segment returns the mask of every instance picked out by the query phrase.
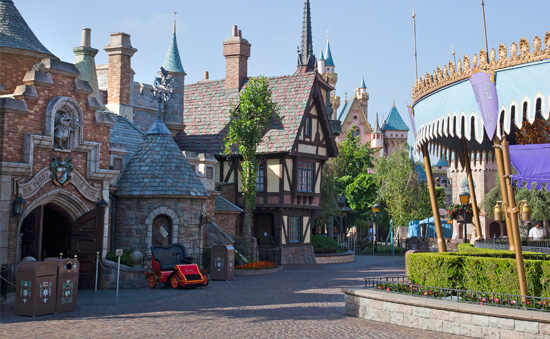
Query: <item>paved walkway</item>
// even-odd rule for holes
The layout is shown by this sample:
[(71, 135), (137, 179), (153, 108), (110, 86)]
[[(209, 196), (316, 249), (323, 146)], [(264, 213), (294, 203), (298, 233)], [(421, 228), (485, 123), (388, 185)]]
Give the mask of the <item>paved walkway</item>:
[(342, 287), (362, 287), (364, 276), (399, 275), (404, 273), (404, 257), (378, 256), (357, 256), (355, 263), (324, 265), (287, 265), (282, 272), (266, 276), (240, 277), (228, 282), (212, 281), (208, 287), (186, 290), (166, 288), (127, 290), (120, 290), (120, 296), (116, 298), (114, 290), (90, 291), (79, 291), (77, 311), (33, 318), (15, 316), (13, 309), (1, 313), (0, 338), (189, 338), (193, 337), (208, 338), (380, 338), (459, 338), (454, 336), (434, 332), (418, 330), (345, 316)]

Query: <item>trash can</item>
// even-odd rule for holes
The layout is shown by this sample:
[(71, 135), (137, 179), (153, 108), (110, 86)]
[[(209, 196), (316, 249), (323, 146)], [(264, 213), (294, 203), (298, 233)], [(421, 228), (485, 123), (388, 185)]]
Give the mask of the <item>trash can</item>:
[(18, 266), (17, 271), (16, 294), (16, 315), (31, 316), (37, 316), (55, 313), (56, 301), (56, 291), (57, 269), (55, 264), (51, 262), (21, 262)]
[(211, 254), (211, 271), (210, 280), (234, 280), (235, 272), (234, 261), (235, 251), (233, 246), (229, 245), (216, 245), (212, 247)]
[(57, 268), (57, 289), (56, 312), (58, 313), (75, 311), (76, 309), (78, 288), (79, 268), (79, 263), (77, 259), (57, 258), (47, 258), (44, 262), (53, 262)]

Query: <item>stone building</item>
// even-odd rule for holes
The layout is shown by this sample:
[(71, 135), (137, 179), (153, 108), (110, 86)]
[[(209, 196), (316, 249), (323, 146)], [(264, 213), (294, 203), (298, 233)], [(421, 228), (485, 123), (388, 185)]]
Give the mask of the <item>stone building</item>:
[[(109, 56), (109, 64), (96, 67), (94, 57), (99, 51), (91, 46), (91, 30), (84, 29), (80, 46), (74, 48), (75, 64), (61, 61), (40, 43), (16, 8), (12, 0), (0, 0), (0, 171), (0, 264), (17, 263), (28, 256), (40, 261), (47, 257), (77, 255), (80, 262), (80, 288), (94, 288), (96, 253), (103, 257), (115, 248), (136, 249), (145, 253), (151, 244), (183, 243), (191, 255), (198, 255), (206, 245), (205, 231), (209, 227), (218, 235), (216, 239), (227, 244), (233, 240), (214, 222), (216, 199), (221, 194), (214, 191), (212, 171), (217, 160), (209, 154), (198, 154), (192, 167), (171, 136), (183, 129), (183, 98), (185, 73), (181, 64), (174, 31), (164, 66), (173, 80), (174, 88), (171, 99), (161, 106), (162, 114), (158, 116), (151, 85), (134, 83), (130, 59), (138, 51), (131, 45), (130, 34), (114, 32), (104, 50)], [(229, 215), (234, 222), (238, 208), (219, 210), (218, 217)]]

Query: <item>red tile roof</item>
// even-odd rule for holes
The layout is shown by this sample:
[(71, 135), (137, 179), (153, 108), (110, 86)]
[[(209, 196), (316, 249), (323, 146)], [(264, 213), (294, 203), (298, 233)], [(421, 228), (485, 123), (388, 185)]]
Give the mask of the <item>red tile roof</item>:
[[(226, 94), (224, 80), (215, 80), (186, 85), (184, 100), (185, 104), (184, 115), (185, 131), (179, 132), (175, 139), (180, 148), (188, 151), (221, 154), (224, 148), (224, 138), (227, 132), (231, 102), (236, 100), (236, 95)], [(278, 104), (278, 109), (281, 121), (273, 125), (271, 129), (267, 132), (258, 148), (258, 153), (277, 152), (290, 152), (294, 143), (316, 79), (315, 72), (268, 78), (272, 95), (272, 100)]]

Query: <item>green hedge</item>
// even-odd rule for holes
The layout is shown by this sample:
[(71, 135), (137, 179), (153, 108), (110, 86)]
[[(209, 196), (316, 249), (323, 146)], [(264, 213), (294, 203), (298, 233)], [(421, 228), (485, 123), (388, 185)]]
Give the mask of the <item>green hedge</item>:
[[(407, 256), (407, 262), (409, 277), (412, 283), (434, 287), (455, 288), (476, 291), (512, 294), (520, 294), (516, 261), (510, 258), (503, 258), (504, 254), (500, 253), (495, 254), (490, 250), (481, 249), (479, 254), (465, 252), (451, 253), (414, 253)], [(524, 260), (527, 285), (529, 295), (550, 297), (550, 262), (539, 260)]]
[(338, 244), (336, 240), (329, 238), (325, 236), (317, 235), (313, 235), (312, 238), (312, 243), (314, 250), (315, 253), (318, 254), (334, 253), (337, 252), (338, 248)]

